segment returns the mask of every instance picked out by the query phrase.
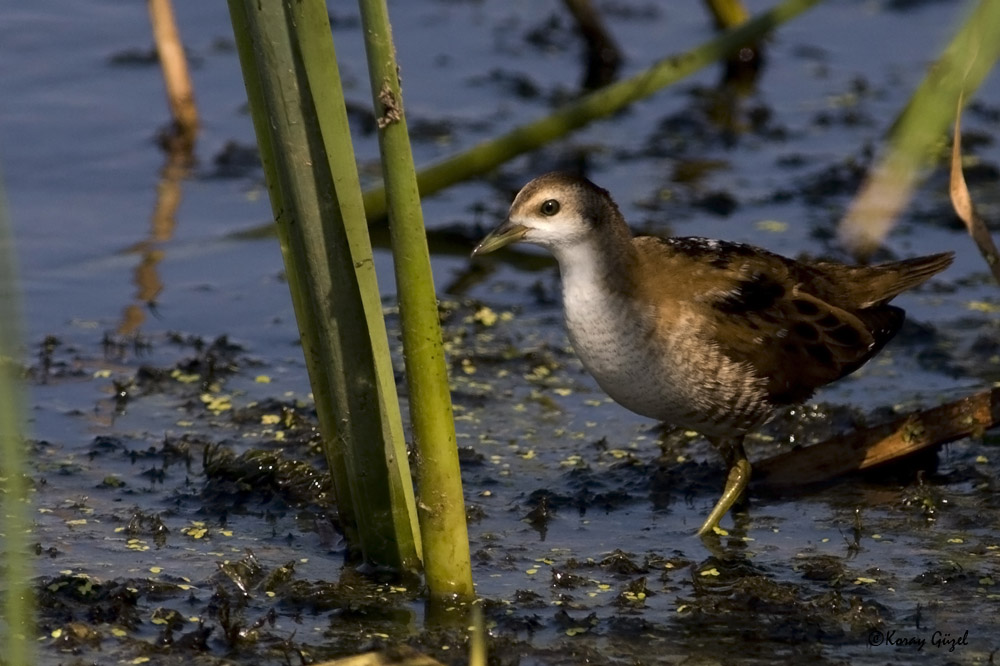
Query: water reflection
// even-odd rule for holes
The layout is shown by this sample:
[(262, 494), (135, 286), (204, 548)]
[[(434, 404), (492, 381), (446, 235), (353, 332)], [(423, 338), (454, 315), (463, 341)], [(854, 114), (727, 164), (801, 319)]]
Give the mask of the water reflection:
[(130, 337), (137, 333), (146, 319), (146, 312), (154, 310), (157, 298), (165, 287), (158, 273), (158, 266), (165, 256), (162, 245), (172, 239), (176, 223), (176, 214), (182, 199), (182, 182), (189, 175), (192, 162), (191, 150), (173, 147), (167, 151), (167, 160), (160, 174), (148, 238), (127, 249), (126, 253), (140, 255), (140, 260), (133, 273), (133, 283), (136, 287), (135, 300), (124, 308), (121, 320), (116, 330), (117, 336)]

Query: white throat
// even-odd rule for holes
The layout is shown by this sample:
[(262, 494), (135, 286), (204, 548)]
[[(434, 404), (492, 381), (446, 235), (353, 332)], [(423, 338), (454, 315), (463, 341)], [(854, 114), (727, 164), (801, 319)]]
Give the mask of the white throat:
[(565, 316), (569, 336), (576, 352), (586, 368), (612, 397), (619, 399), (618, 384), (626, 379), (621, 376), (623, 344), (626, 355), (630, 352), (629, 343), (636, 334), (635, 325), (637, 318), (634, 305), (621, 290), (621, 281), (626, 281), (626, 276), (620, 274), (623, 268), (611, 264), (606, 248), (598, 247), (596, 243), (579, 243), (552, 249), (560, 264)]
[(590, 292), (605, 291), (609, 273), (606, 251), (591, 242), (582, 242), (569, 245), (552, 247), (551, 250), (558, 262), (563, 283), (563, 289), (566, 306), (569, 307), (569, 299), (590, 298)]

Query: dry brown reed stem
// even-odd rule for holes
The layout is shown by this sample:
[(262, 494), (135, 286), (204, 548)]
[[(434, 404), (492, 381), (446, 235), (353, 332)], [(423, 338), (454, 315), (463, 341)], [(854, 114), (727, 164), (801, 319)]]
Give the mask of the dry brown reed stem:
[(188, 148), (192, 147), (199, 127), (199, 121), (189, 69), (170, 0), (149, 0), (149, 9), (154, 39), (163, 72), (168, 100), (174, 123), (174, 134)]
[(950, 186), (950, 196), (955, 211), (965, 224), (969, 233), (990, 269), (995, 279), (1000, 283), (1000, 255), (984, 220), (975, 208), (965, 180), (962, 168), (961, 130), (961, 112), (962, 98), (958, 101), (959, 110), (956, 116), (951, 159)]

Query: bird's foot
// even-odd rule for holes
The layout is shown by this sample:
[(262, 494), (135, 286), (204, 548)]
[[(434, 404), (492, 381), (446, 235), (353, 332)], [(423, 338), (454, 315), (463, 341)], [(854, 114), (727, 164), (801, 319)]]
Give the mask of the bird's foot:
[(699, 530), (698, 535), (703, 537), (714, 533), (722, 518), (740, 499), (748, 485), (751, 473), (751, 467), (749, 461), (743, 457), (734, 462), (730, 468), (724, 492)]

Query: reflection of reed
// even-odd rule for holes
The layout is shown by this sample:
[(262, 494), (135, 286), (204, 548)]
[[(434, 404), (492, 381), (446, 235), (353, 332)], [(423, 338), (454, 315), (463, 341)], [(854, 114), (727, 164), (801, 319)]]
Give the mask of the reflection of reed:
[(165, 253), (159, 246), (172, 238), (176, 215), (181, 199), (181, 182), (187, 176), (191, 164), (199, 122), (189, 70), (170, 0), (149, 0), (149, 9), (153, 34), (164, 78), (168, 100), (173, 119), (172, 125), (163, 138), (163, 145), (167, 152), (167, 161), (160, 175), (149, 238), (129, 248), (127, 252), (141, 254), (141, 259), (135, 270), (133, 281), (137, 288), (136, 302), (126, 306), (116, 333), (122, 337), (136, 334), (145, 320), (145, 311), (153, 306), (164, 286), (156, 270)]
[(157, 195), (152, 217), (149, 237), (129, 248), (127, 252), (139, 254), (141, 258), (134, 271), (133, 282), (137, 286), (136, 301), (126, 306), (116, 333), (122, 337), (136, 334), (146, 318), (146, 310), (152, 307), (164, 288), (156, 268), (165, 255), (161, 244), (171, 239), (176, 222), (175, 217), (181, 201), (181, 183), (189, 172), (190, 156), (184, 149), (170, 150), (157, 187)]

